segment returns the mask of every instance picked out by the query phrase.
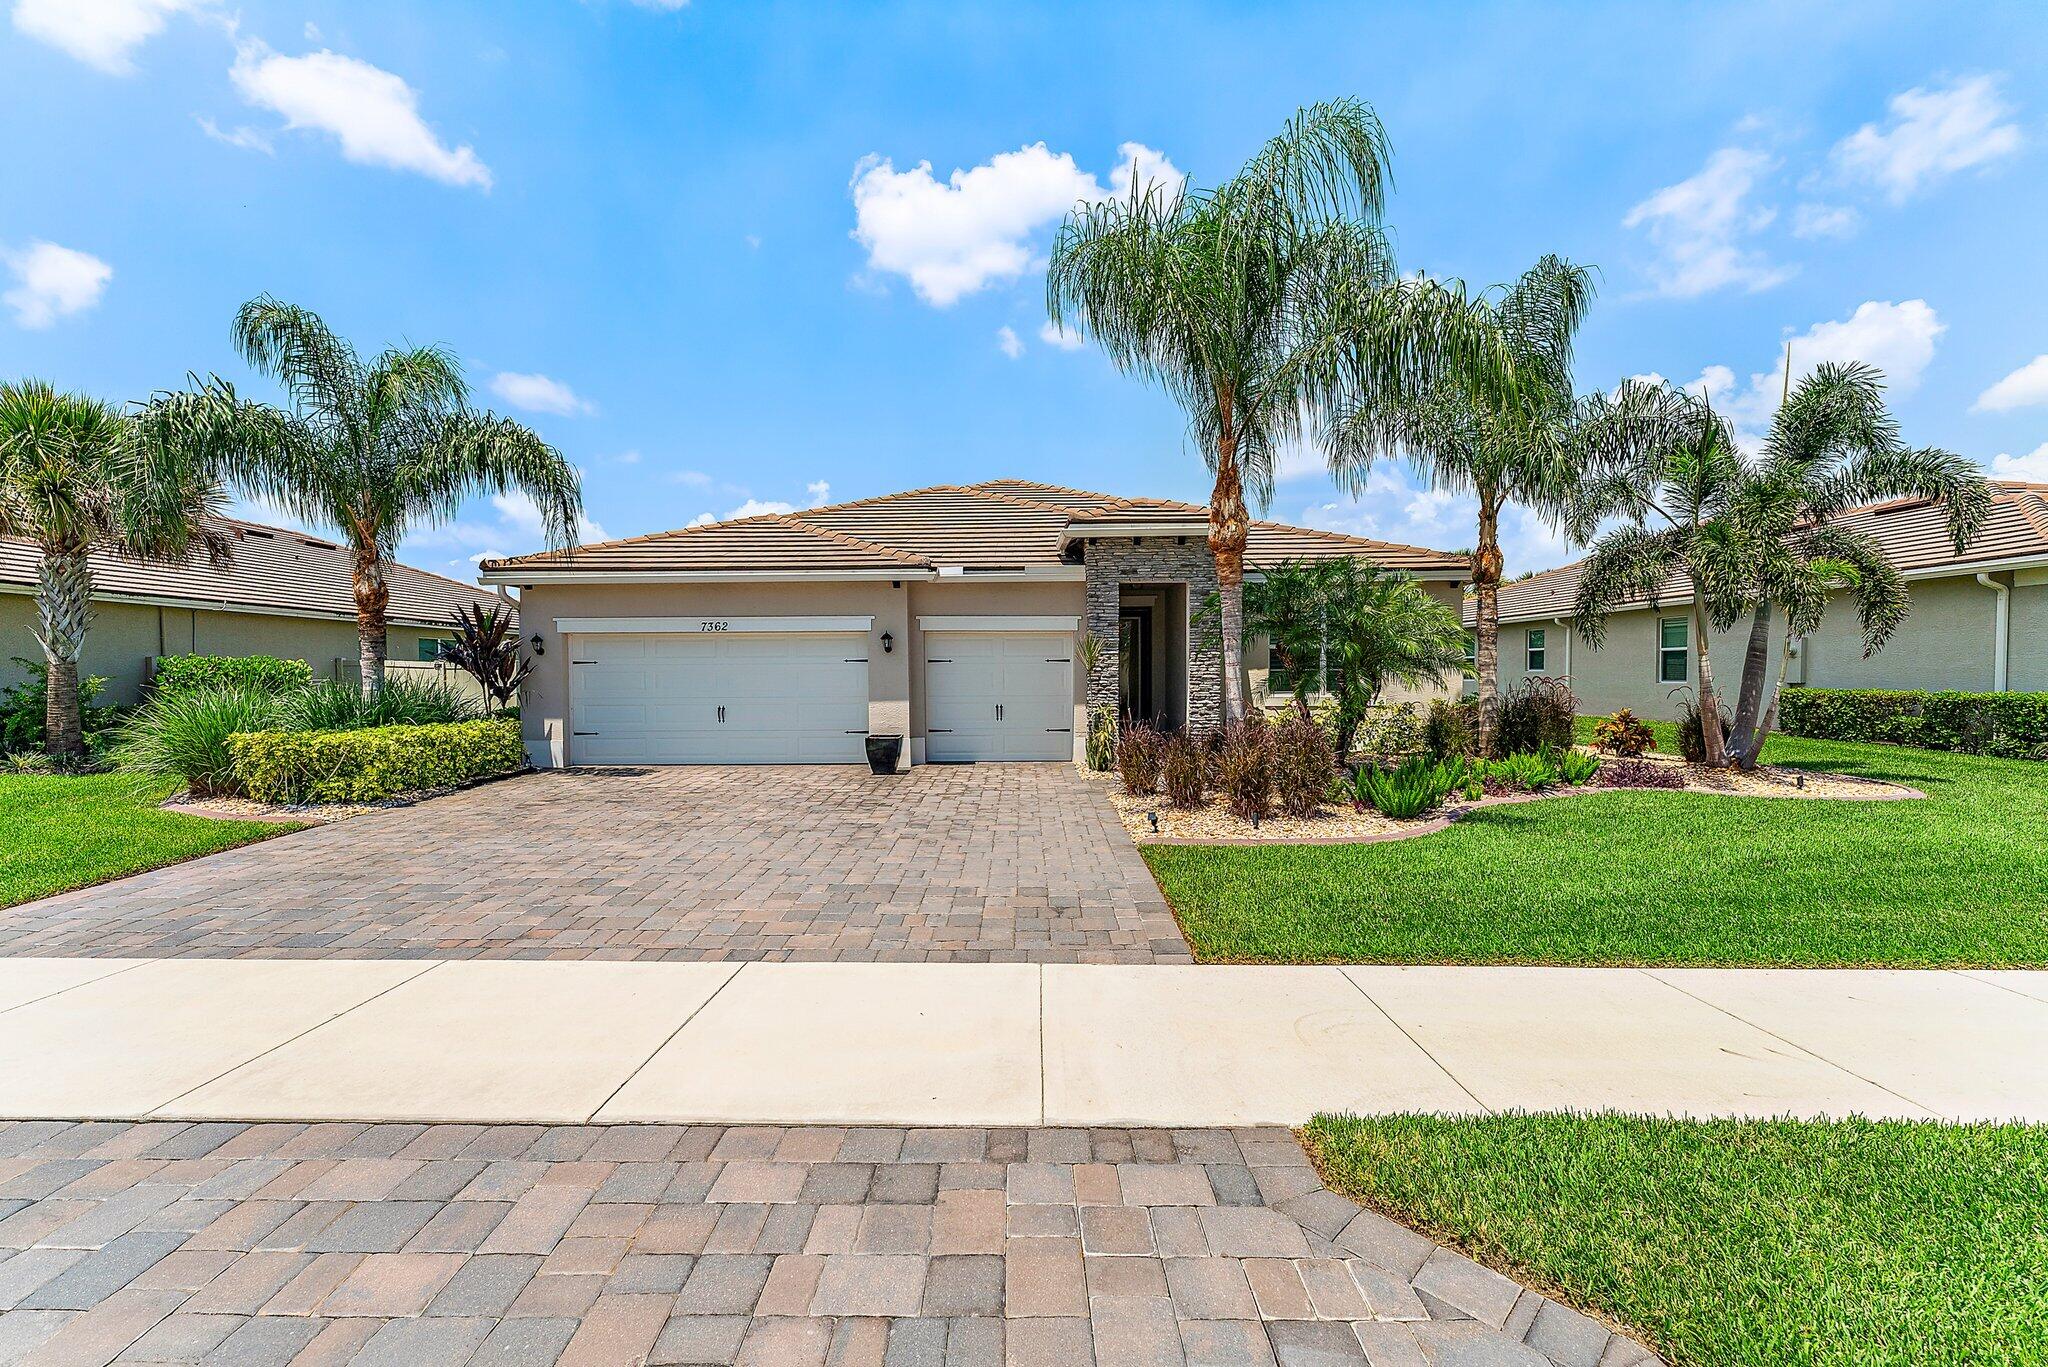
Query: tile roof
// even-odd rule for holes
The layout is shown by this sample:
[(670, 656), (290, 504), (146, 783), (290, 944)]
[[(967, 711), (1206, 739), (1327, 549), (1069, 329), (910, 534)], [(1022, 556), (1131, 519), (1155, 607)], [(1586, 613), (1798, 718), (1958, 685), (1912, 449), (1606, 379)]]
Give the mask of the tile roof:
[[(1978, 533), (1958, 555), (1947, 535), (1945, 507), (1924, 499), (1900, 499), (1853, 510), (1841, 517), (1840, 524), (1872, 535), (1902, 572), (1921, 577), (1944, 566), (2048, 559), (2048, 485), (2019, 482), (1997, 483), (1991, 513)], [(1501, 585), (1499, 605), (1502, 622), (1567, 617), (1573, 611), (1582, 561)], [(1655, 600), (1661, 605), (1690, 603), (1690, 587), (1676, 576), (1666, 582)], [(1649, 598), (1637, 598), (1623, 608), (1648, 606)], [(1469, 625), (1474, 617), (1469, 600), (1464, 614)]]
[[(90, 556), (97, 592), (102, 596), (172, 600), (203, 608), (283, 612), (355, 620), (350, 552), (341, 545), (302, 532), (220, 517), (217, 521), (230, 536), (231, 563), (216, 569), (198, 547), (178, 564), (138, 561), (98, 552)], [(443, 626), (458, 609), (468, 604), (498, 605), (496, 593), (404, 565), (394, 565), (389, 580), (391, 595), (389, 621), (402, 624)], [(0, 538), (0, 587), (32, 589), (41, 553), (31, 542)]]
[[(530, 571), (539, 579), (562, 573), (765, 572), (807, 569), (960, 568), (983, 571), (1041, 569), (1059, 566), (1068, 532), (1092, 522), (1183, 522), (1207, 520), (1204, 506), (1169, 500), (1125, 497), (1014, 480), (995, 480), (967, 486), (937, 486), (774, 516), (746, 519), (486, 563), (485, 572)], [(1247, 559), (1254, 569), (1296, 557), (1362, 556), (1413, 573), (1462, 575), (1469, 562), (1456, 554), (1261, 521), (1251, 527)]]

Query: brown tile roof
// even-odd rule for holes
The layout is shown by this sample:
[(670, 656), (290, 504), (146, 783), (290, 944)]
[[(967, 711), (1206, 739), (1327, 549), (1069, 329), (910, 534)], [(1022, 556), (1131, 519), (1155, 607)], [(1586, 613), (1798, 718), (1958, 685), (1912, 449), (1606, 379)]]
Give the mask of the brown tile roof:
[[(1124, 497), (1014, 480), (998, 480), (967, 486), (937, 486), (769, 517), (754, 518), (485, 563), (486, 571), (585, 572), (770, 572), (775, 570), (963, 567), (972, 570), (1046, 568), (1062, 564), (1062, 545), (1070, 528), (1092, 522), (1205, 521), (1204, 506), (1170, 500)], [(1414, 573), (1463, 573), (1468, 562), (1460, 555), (1259, 521), (1251, 529), (1247, 561), (1255, 568), (1297, 557), (1363, 556)]]
[[(1946, 511), (1942, 506), (1923, 499), (1896, 500), (1850, 511), (1840, 523), (1871, 535), (1905, 574), (1921, 575), (1948, 565), (1976, 565), (2014, 560), (2048, 560), (2048, 485), (2006, 481), (1997, 485), (1991, 512), (1983, 527), (1958, 555), (1946, 532)], [(1567, 616), (1573, 611), (1581, 561), (1500, 586), (1501, 621), (1533, 620)], [(1689, 603), (1691, 591), (1682, 579), (1668, 580), (1656, 600), (1661, 605)], [(1648, 606), (1647, 597), (1628, 602), (1623, 608)], [(1469, 625), (1474, 617), (1469, 600), (1464, 614)]]
[[(301, 532), (221, 517), (218, 522), (230, 536), (231, 563), (217, 570), (196, 547), (182, 564), (137, 561), (98, 552), (90, 558), (98, 593), (105, 596), (171, 600), (217, 610), (264, 610), (355, 620), (350, 555), (344, 546)], [(496, 593), (407, 566), (395, 565), (390, 576), (390, 621), (405, 624), (443, 626), (460, 607), (472, 603), (498, 605)], [(30, 542), (0, 538), (0, 587), (33, 589), (41, 552)]]

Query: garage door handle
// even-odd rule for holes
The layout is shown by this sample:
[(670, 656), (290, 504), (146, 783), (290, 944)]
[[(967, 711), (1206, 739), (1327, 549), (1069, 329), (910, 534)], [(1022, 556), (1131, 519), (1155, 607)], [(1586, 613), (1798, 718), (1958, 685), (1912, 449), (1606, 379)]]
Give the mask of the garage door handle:
[(995, 716), (997, 720), (1003, 719), (1004, 713), (1004, 706), (1001, 704), (995, 704)]
[(722, 705), (717, 707), (717, 722), (724, 723), (726, 719), (726, 707)]
[(1072, 734), (1072, 727), (1066, 728), (1046, 728), (1047, 733), (1053, 733)]
[(947, 663), (954, 662), (950, 659), (942, 658), (928, 658), (927, 664)]
[(1054, 663), (1071, 664), (1071, 658), (1055, 658), (1047, 657), (1044, 662)]

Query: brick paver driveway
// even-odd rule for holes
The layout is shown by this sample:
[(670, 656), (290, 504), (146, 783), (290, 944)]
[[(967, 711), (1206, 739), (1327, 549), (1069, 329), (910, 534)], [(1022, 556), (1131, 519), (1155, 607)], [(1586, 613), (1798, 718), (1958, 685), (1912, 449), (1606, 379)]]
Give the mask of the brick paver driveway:
[(444, 957), (1190, 962), (1190, 953), (1152, 877), (1100, 790), (1064, 764), (925, 766), (889, 779), (842, 767), (596, 769), (535, 774), (355, 819), (0, 912), (0, 954), (171, 956)]
[(1239, 1364), (1315, 1367), (1624, 1367), (1652, 1360), (1635, 1342), (1323, 1189), (1285, 1130), (1055, 1130), (24, 1123), (0, 1127), (0, 1362), (274, 1364), (754, 1364), (758, 1367), (1125, 1367)]

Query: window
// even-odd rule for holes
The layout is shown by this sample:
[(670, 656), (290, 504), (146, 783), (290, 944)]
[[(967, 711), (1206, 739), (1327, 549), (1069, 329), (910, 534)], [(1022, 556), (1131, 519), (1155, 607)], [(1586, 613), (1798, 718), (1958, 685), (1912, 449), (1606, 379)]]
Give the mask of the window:
[(1546, 668), (1546, 634), (1545, 629), (1527, 629), (1526, 658), (1526, 670), (1531, 673), (1543, 673)]
[(1659, 681), (1666, 683), (1686, 683), (1689, 677), (1688, 644), (1689, 627), (1687, 621), (1681, 618), (1660, 618)]
[(441, 657), (443, 646), (448, 643), (441, 638), (423, 638), (417, 641), (417, 659), (422, 662), (437, 662)]

